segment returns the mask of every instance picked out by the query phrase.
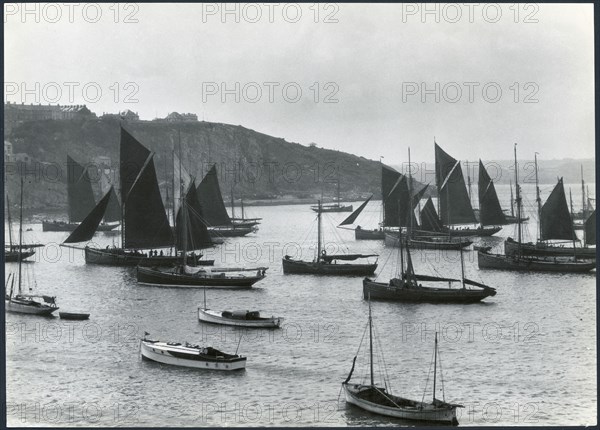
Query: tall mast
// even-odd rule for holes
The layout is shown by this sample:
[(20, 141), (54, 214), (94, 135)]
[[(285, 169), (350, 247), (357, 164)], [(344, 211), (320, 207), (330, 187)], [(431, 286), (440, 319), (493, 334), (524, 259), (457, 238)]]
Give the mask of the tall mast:
[(464, 248), (460, 247), (460, 251), (461, 267), (461, 274), (462, 286), (464, 290), (465, 288), (465, 283), (464, 268), (464, 264), (463, 249)]
[(407, 236), (407, 237), (411, 238), (413, 226), (412, 223), (414, 211), (413, 212), (412, 191), (412, 182), (411, 165), (410, 146), (408, 149), (408, 163), (409, 161), (408, 168), (409, 177), (408, 184), (408, 194), (409, 198), (408, 202), (409, 212), (409, 221), (408, 225), (409, 230)]
[(512, 183), (512, 179), (510, 179), (510, 191), (511, 195), (510, 200), (511, 216), (514, 217), (514, 200)]
[(8, 194), (6, 198), (7, 204), (8, 223), (9, 231), (9, 241), (11, 251), (13, 249), (12, 236), (12, 223), (10, 211), (10, 206)]
[(437, 364), (437, 358), (438, 342), (437, 331), (435, 334), (435, 338), (434, 359), (434, 369), (433, 390), (433, 402), (435, 402), (436, 388), (436, 384)]
[(541, 220), (541, 207), (542, 207), (541, 203), (540, 192), (538, 182), (538, 174), (537, 155), (537, 151), (534, 155), (535, 165), (535, 170), (536, 192), (536, 198), (538, 214), (538, 238), (541, 238), (542, 229)]
[(245, 218), (244, 211), (243, 197), (241, 194), (240, 198), (241, 212), (241, 216), (242, 220)]
[(467, 172), (467, 178), (468, 190), (469, 202), (471, 203), (472, 198), (471, 187), (471, 181), (469, 167), (468, 159), (465, 163)]
[(172, 186), (172, 192), (173, 198), (172, 211), (173, 223), (175, 226), (176, 218), (176, 212), (175, 191), (175, 172), (174, 168), (175, 164), (174, 155), (175, 157), (175, 151), (173, 146), (172, 154), (172, 158), (173, 172), (171, 184)]
[(235, 217), (234, 199), (233, 187), (233, 183), (231, 186), (231, 211), (232, 213), (231, 218), (234, 219)]
[(515, 184), (516, 198), (515, 202), (517, 207), (518, 241), (519, 246), (518, 244), (519, 256), (521, 252), (522, 231), (521, 218), (521, 205), (520, 188), (518, 180), (518, 173), (517, 150), (517, 145), (515, 142), (514, 147), (515, 171)]
[(317, 257), (317, 263), (319, 263), (321, 258), (321, 200), (318, 200), (318, 204), (317, 225), (318, 240)]
[[(187, 250), (188, 246), (187, 241), (188, 237), (187, 228), (188, 220), (187, 222), (188, 215), (188, 211), (186, 197), (182, 192), (182, 201), (181, 208), (182, 212), (183, 234), (183, 262), (184, 270), (187, 263)], [(183, 185), (182, 187), (181, 186), (183, 192)]]
[(583, 218), (585, 221), (586, 217), (586, 209), (585, 190), (585, 185), (583, 175), (583, 165), (581, 165), (581, 177), (582, 197), (582, 210)]
[(19, 238), (18, 261), (18, 289), (19, 295), (23, 292), (21, 291), (22, 281), (22, 250), (21, 252), (22, 244), (22, 231), (23, 209), (23, 178), (21, 175), (20, 186), (21, 184), (20, 195), (20, 211), (19, 234)]
[[(187, 252), (187, 220), (185, 204), (184, 188), (182, 180), (182, 157), (181, 138), (180, 127), (178, 127), (178, 144), (179, 172), (179, 179), (180, 207), (182, 211), (182, 221), (184, 224), (184, 261), (184, 267), (186, 263), (185, 256)], [(177, 248), (176, 241), (174, 241), (175, 245), (174, 247), (175, 255), (177, 255)], [(175, 223), (175, 217), (174, 219), (174, 225)]]
[[(569, 187), (570, 212), (571, 210), (571, 230), (573, 234), (572, 240), (573, 244), (574, 257), (576, 258), (577, 257), (576, 252), (575, 246), (576, 246), (575, 242), (576, 238), (575, 237), (574, 226), (573, 205), (571, 190)], [(584, 226), (584, 236), (585, 234), (585, 224)]]
[[(384, 202), (386, 198), (387, 197), (383, 195), (383, 188), (382, 191), (381, 211), (380, 213), (381, 221), (380, 227), (384, 227), (385, 225), (385, 217)], [(383, 156), (380, 156), (380, 161), (379, 159), (380, 167), (380, 171), (383, 178), (383, 165), (382, 160)]]
[(370, 376), (371, 386), (374, 386), (374, 372), (373, 357), (372, 326), (372, 317), (371, 312), (370, 297), (370, 293), (369, 296), (369, 330), (370, 352)]

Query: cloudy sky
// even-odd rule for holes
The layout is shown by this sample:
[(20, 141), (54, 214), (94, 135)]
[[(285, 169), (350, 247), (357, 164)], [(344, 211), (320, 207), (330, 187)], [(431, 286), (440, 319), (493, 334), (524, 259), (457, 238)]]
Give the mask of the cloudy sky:
[(41, 6), (5, 5), (5, 101), (85, 104), (98, 114), (130, 109), (149, 120), (173, 111), (197, 113), (200, 119), (240, 125), (290, 141), (343, 150), (374, 159), (384, 156), (389, 165), (404, 162), (409, 145), (414, 160), (433, 160), (433, 138), (453, 156), (463, 160), (511, 158), (512, 144), (517, 141), (524, 159), (539, 151), (541, 159), (594, 157), (594, 98), (593, 5), (505, 5), (501, 7), (434, 5), (409, 4), (405, 5), (320, 4), (266, 6), (262, 3), (243, 6), (216, 4), (145, 4), (85, 6)]

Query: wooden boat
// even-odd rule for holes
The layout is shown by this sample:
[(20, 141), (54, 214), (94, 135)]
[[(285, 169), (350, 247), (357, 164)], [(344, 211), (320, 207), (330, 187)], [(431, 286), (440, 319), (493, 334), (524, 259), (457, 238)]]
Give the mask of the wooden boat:
[(244, 225), (242, 224), (234, 224), (230, 226), (226, 226), (208, 227), (208, 231), (211, 238), (237, 237), (242, 237), (252, 233), (256, 232), (255, 226)]
[(72, 320), (85, 320), (89, 319), (90, 314), (88, 313), (83, 313), (63, 312), (59, 312), (59, 315), (61, 319)]
[[(81, 223), (71, 223), (63, 221), (42, 221), (42, 230), (45, 232), (71, 232), (75, 230)], [(111, 231), (117, 228), (120, 224), (112, 224), (100, 223), (96, 231), (103, 232)]]
[[(405, 247), (407, 245), (414, 249), (450, 250), (458, 250), (467, 247), (473, 243), (472, 241), (462, 238), (450, 238), (446, 236), (436, 236), (422, 237), (416, 236), (409, 239), (406, 234), (402, 233), (402, 243)], [(398, 233), (393, 234), (386, 232), (385, 235), (385, 245), (392, 247), (399, 247), (399, 242)]]
[(340, 195), (340, 182), (339, 171), (338, 169), (337, 186), (337, 195), (334, 203), (330, 204), (315, 205), (311, 206), (311, 210), (315, 212), (329, 213), (348, 212), (353, 212), (353, 205), (342, 205)]
[(385, 240), (385, 233), (383, 229), (376, 229), (370, 230), (361, 228), (361, 226), (357, 226), (354, 231), (355, 231), (355, 240)]
[[(172, 269), (163, 270), (153, 267), (144, 267), (138, 266), (137, 271), (137, 279), (138, 283), (155, 286), (176, 287), (209, 287), (223, 289), (239, 289), (250, 288), (259, 281), (265, 278), (267, 267), (247, 268), (205, 268), (185, 266), (177, 266)], [(245, 274), (245, 272), (253, 272), (252, 276)]]
[[(183, 261), (183, 257), (181, 254), (177, 255), (152, 255), (148, 252), (139, 252), (132, 250), (125, 250), (113, 247), (105, 249), (86, 247), (84, 248), (86, 264), (90, 264), (133, 267), (137, 266), (152, 267), (170, 267)], [(191, 265), (207, 265), (209, 266), (214, 264), (214, 260), (201, 260), (202, 254), (188, 255)]]
[[(283, 274), (304, 274), (319, 275), (342, 276), (367, 276), (374, 273), (377, 267), (377, 262), (373, 263), (340, 263), (344, 261), (354, 261), (360, 259), (365, 259), (379, 256), (376, 254), (327, 254), (325, 250), (322, 251), (321, 212), (317, 211), (317, 253), (313, 261), (295, 260), (286, 254), (282, 260)], [(322, 205), (319, 200), (318, 206)]]
[(198, 319), (203, 322), (226, 325), (233, 326), (253, 328), (279, 328), (284, 319), (281, 317), (261, 317), (259, 311), (251, 311), (247, 310), (239, 311), (217, 311), (211, 310), (206, 307), (206, 299), (203, 308), (198, 307)]
[(575, 256), (579, 258), (585, 258), (596, 259), (596, 248), (584, 247), (565, 246), (564, 244), (554, 244), (543, 241), (539, 241), (536, 243), (531, 242), (525, 243), (519, 243), (510, 237), (505, 240), (504, 245), (505, 255), (512, 255), (520, 252), (522, 255), (539, 256)]
[(164, 342), (148, 339), (145, 337), (141, 340), (140, 351), (142, 358), (164, 364), (200, 369), (211, 370), (230, 371), (244, 369), (246, 365), (246, 357), (235, 354), (228, 354), (211, 347), (203, 347), (187, 343), (183, 344), (175, 342)]
[(24, 260), (34, 255), (35, 251), (32, 249), (26, 249), (22, 250), (9, 248), (5, 248), (4, 257), (4, 262), (17, 262), (20, 260)]
[[(435, 423), (444, 423), (457, 425), (456, 409), (464, 406), (445, 402), (436, 398), (436, 394), (438, 351), (437, 331), (435, 335), (433, 382), (433, 397), (431, 403), (406, 398), (394, 395), (388, 390), (389, 384), (384, 375), (383, 382), (376, 385), (374, 371), (374, 357), (373, 326), (370, 303), (369, 306), (369, 321), (368, 319), (370, 383), (350, 383), (359, 353), (354, 358), (350, 373), (342, 385), (345, 396), (346, 402), (369, 412), (379, 415), (403, 419)], [(380, 362), (385, 362), (382, 356)], [(425, 391), (428, 389), (426, 384)]]
[(595, 260), (586, 260), (576, 259), (572, 257), (552, 257), (530, 256), (515, 254), (511, 255), (493, 254), (488, 251), (478, 251), (478, 268), (483, 269), (510, 270), (521, 271), (534, 271), (557, 272), (563, 273), (566, 272), (588, 272), (596, 268), (596, 264)]
[[(23, 278), (22, 274), (23, 266), (23, 258), (18, 258), (17, 285), (16, 294), (14, 288), (15, 274), (10, 272), (4, 289), (9, 293), (5, 293), (5, 310), (8, 312), (48, 316), (59, 309), (56, 304), (54, 296), (27, 294), (23, 294)], [(22, 224), (23, 214), (23, 179), (21, 176), (20, 201), (19, 241), (19, 249), (22, 249), (22, 245), (23, 228)], [(30, 280), (31, 276), (25, 276), (32, 284), (29, 285), (29, 291), (32, 290), (33, 285), (36, 285), (35, 280)]]
[(10, 209), (10, 203), (8, 195), (6, 196), (7, 208), (8, 227), (9, 239), (9, 243), (5, 245), (4, 258), (4, 262), (17, 262), (20, 260), (24, 260), (36, 254), (34, 248), (44, 246), (41, 244), (13, 244), (12, 231), (12, 221)]
[(258, 231), (258, 227), (262, 218), (245, 218), (243, 198), (240, 198), (241, 215), (240, 219), (235, 217), (234, 191), (232, 185), (231, 190), (231, 215), (230, 220), (233, 227), (244, 228), (252, 228), (254, 232)]

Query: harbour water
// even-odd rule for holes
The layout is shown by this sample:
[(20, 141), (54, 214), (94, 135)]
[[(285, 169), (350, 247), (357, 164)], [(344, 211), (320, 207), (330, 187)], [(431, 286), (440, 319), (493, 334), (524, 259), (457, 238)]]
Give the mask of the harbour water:
[[(416, 425), (410, 422), (375, 416), (345, 404), (340, 394), (341, 383), (347, 376), (367, 321), (368, 305), (362, 296), (362, 279), (283, 275), (280, 260), (285, 253), (311, 259), (316, 235), (315, 214), (304, 206), (251, 207), (246, 215), (264, 218), (257, 235), (232, 239), (205, 254), (221, 265), (268, 266), (267, 277), (250, 290), (234, 291), (216, 290), (206, 292), (208, 307), (218, 310), (248, 309), (285, 317), (282, 329), (248, 331), (199, 323), (196, 309), (203, 304), (203, 290), (150, 287), (136, 284), (135, 269), (85, 265), (82, 251), (53, 246), (65, 239), (67, 233), (42, 233), (40, 224), (25, 223), (30, 239), (51, 245), (38, 250), (33, 263), (25, 264), (25, 277), (35, 273), (36, 292), (56, 296), (61, 310), (90, 312), (90, 320), (79, 322), (6, 313), (7, 414), (9, 426), (335, 426)], [(393, 394), (415, 399), (432, 399), (431, 376), (426, 389), (436, 330), (439, 334), (445, 400), (466, 406), (458, 410), (459, 425), (594, 425), (597, 417), (596, 332), (596, 274), (525, 273), (478, 270), (476, 252), (464, 251), (466, 276), (496, 288), (497, 295), (476, 305), (439, 305), (372, 302), (374, 320)], [(139, 341), (146, 331), (158, 339), (207, 345), (248, 356), (247, 369), (233, 374), (164, 366), (139, 359)], [(380, 253), (378, 279), (385, 281), (396, 271), (397, 250), (385, 248), (380, 241), (354, 241), (354, 232), (331, 228), (349, 214), (339, 213), (324, 217), (325, 242), (353, 251)], [(459, 252), (412, 251), (416, 273), (460, 277)], [(376, 226), (380, 202), (371, 202), (365, 211), (363, 227)], [(497, 236), (475, 241), (501, 247), (503, 237), (514, 236), (514, 226), (506, 226)], [(103, 247), (119, 240), (118, 234), (97, 234), (97, 245)], [(353, 378), (366, 373), (366, 361), (361, 351)], [(508, 202), (509, 187), (498, 186), (501, 202)], [(533, 217), (527, 225), (534, 241), (536, 224)], [(17, 266), (6, 264), (7, 274)]]

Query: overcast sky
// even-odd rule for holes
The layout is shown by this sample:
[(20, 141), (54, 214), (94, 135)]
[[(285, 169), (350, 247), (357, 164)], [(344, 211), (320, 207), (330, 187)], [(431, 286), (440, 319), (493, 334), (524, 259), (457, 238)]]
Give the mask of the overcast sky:
[[(301, 5), (301, 17), (296, 7), (282, 4), (270, 8), (265, 5), (238, 7), (239, 23), (234, 13), (223, 15), (223, 4), (142, 4), (115, 8), (109, 4), (86, 8), (61, 6), (59, 11), (47, 6), (23, 15), (23, 5), (5, 6), (5, 101), (35, 103), (35, 95), (25, 93), (20, 83), (33, 90), (38, 82), (40, 102), (56, 101), (57, 87), (61, 90), (59, 104), (69, 103), (69, 82), (75, 82), (73, 104), (85, 104), (98, 114), (130, 109), (149, 120), (173, 111), (197, 113), (201, 120), (236, 124), (291, 141), (347, 151), (373, 159), (383, 156), (389, 165), (405, 162), (409, 145), (414, 161), (433, 160), (433, 138), (449, 153), (460, 160), (510, 159), (514, 142), (518, 142), (522, 158), (530, 158), (537, 151), (543, 159), (594, 157), (594, 98), (593, 5), (563, 5), (501, 6), (501, 16), (495, 8), (438, 6), (437, 13), (423, 14), (424, 5)], [(96, 89), (100, 88), (103, 94), (97, 102)], [(423, 103), (421, 89), (429, 90)], [(127, 95), (138, 102), (124, 103)]]

